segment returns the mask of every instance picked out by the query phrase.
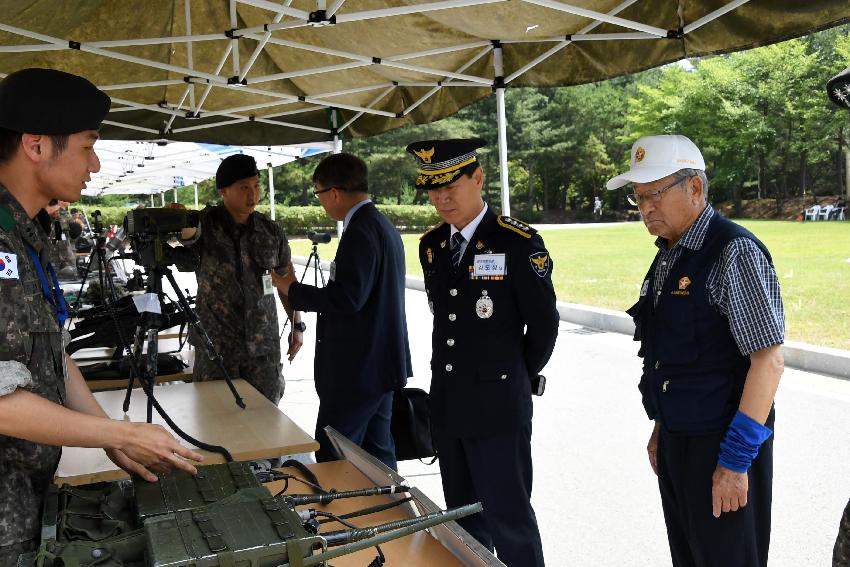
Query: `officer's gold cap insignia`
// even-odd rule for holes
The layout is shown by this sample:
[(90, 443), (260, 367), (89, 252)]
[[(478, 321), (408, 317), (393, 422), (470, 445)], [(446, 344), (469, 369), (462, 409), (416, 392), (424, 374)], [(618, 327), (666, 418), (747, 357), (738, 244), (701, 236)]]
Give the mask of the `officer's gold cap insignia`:
[(548, 274), (550, 266), (549, 260), (549, 256), (547, 252), (537, 252), (529, 256), (530, 263), (533, 271), (540, 277), (543, 278)]
[(469, 139), (424, 140), (408, 144), (406, 151), (416, 157), (419, 169), (415, 183), (416, 190), (434, 190), (453, 183), (460, 177), (465, 167), (478, 163), (477, 149), (486, 145), (486, 140), (477, 138)]
[(414, 150), (414, 154), (421, 159), (424, 164), (430, 164), (432, 157), (435, 152), (435, 148), (432, 147), (429, 149)]
[(639, 146), (636, 150), (635, 153), (635, 163), (640, 163), (645, 157), (645, 150), (644, 148)]
[(692, 281), (689, 277), (685, 276), (678, 280), (678, 286), (679, 290), (685, 290), (692, 282)]

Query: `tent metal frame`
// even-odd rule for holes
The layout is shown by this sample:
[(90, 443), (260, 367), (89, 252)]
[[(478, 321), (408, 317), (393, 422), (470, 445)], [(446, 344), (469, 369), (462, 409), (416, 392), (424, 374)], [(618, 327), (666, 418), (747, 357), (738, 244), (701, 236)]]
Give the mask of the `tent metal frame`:
[[(623, 10), (642, 0), (626, 0), (606, 13), (583, 8), (561, 0), (520, 0), (529, 4), (590, 19), (590, 23), (575, 34), (525, 40), (460, 41), (454, 45), (384, 57), (293, 41), (284, 38), (286, 31), (305, 27), (335, 26), (412, 14), (503, 3), (510, 0), (436, 0), (410, 5), (360, 11), (341, 12), (341, 8), (355, 5), (344, 0), (315, 0), (316, 12), (309, 12), (292, 7), (292, 0), (277, 2), (266, 0), (229, 0), (230, 29), (216, 33), (192, 33), (191, 0), (184, 0), (185, 35), (86, 42), (77, 42), (2, 23), (0, 30), (39, 42), (33, 44), (0, 46), (0, 53), (15, 53), (77, 50), (128, 63), (176, 74), (184, 78), (98, 86), (106, 91), (139, 89), (186, 84), (178, 101), (159, 105), (141, 103), (126, 97), (113, 98), (114, 108), (106, 124), (146, 134), (164, 136), (196, 130), (219, 128), (251, 121), (282, 128), (311, 131), (324, 135), (338, 147), (340, 135), (365, 114), (402, 119), (445, 88), (493, 88), (497, 99), (498, 146), (503, 214), (510, 214), (505, 103), (505, 91), (509, 84), (573, 43), (588, 41), (664, 41), (679, 39), (745, 4), (750, 0), (733, 0), (676, 30), (668, 30), (618, 16)], [(262, 86), (275, 81), (313, 75), (331, 75), (339, 71), (370, 66), (431, 76), (433, 80), (389, 81), (306, 96), (297, 96), (267, 89)], [(339, 63), (264, 75), (252, 75), (251, 71), (263, 51), (271, 45), (318, 53), (341, 59)], [(187, 66), (181, 66), (120, 52), (115, 49), (168, 44), (174, 49), (185, 43)], [(267, 97), (269, 101), (210, 111), (205, 105), (213, 89), (232, 89)], [(505, 69), (501, 46), (513, 43), (553, 44), (541, 54), (517, 69)], [(323, 128), (286, 121), (284, 117), (329, 108), (335, 125), (339, 108), (355, 114), (339, 126)], [(399, 88), (414, 87), (431, 87), (427, 92), (399, 113), (382, 110), (379, 106)], [(218, 42), (222, 45), (221, 56), (213, 72), (206, 72), (195, 67), (193, 47), (198, 42)], [(164, 126), (162, 132), (121, 121), (121, 112), (144, 110), (164, 115)], [(408, 62), (434, 55), (471, 52), (466, 62), (456, 69), (442, 69)], [(269, 21), (263, 25), (239, 28), (237, 9), (239, 3), (269, 12)], [(479, 76), (466, 72), (473, 64), (492, 52), (493, 58), (493, 76)], [(377, 96), (364, 106), (347, 104), (337, 99), (346, 95), (375, 91)], [(218, 121), (174, 128), (174, 119), (216, 117)], [(258, 43), (244, 62), (240, 55), (240, 38), (250, 39)], [(605, 23), (625, 28), (626, 32), (594, 34), (590, 32)], [(253, 112), (271, 109), (272, 113), (257, 117)]]

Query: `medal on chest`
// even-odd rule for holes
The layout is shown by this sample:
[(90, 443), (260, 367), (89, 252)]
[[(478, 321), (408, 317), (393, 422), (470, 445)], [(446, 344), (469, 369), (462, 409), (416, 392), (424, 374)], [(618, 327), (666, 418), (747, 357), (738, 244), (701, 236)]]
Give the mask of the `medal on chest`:
[(488, 296), (488, 292), (486, 290), (482, 290), (482, 295), (476, 302), (475, 309), (476, 307), (476, 313), (479, 318), (486, 319), (492, 316), (494, 307), (492, 299)]

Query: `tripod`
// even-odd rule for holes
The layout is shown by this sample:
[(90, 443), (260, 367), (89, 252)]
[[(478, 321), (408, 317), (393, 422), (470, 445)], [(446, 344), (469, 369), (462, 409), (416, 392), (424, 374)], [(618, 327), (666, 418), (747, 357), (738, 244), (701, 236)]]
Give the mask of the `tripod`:
[(318, 287), (318, 280), (321, 279), (322, 287), (326, 286), (324, 274), (321, 268), (321, 261), (318, 252), (317, 243), (313, 243), (312, 248), (300, 280), (299, 283), (303, 283), (312, 262), (314, 279), (314, 286)]
[[(223, 374), (225, 380), (234, 397), (236, 404), (243, 409), (247, 407), (236, 389), (220, 355), (216, 350), (212, 341), (181, 291), (170, 269), (164, 265), (156, 264), (149, 275), (145, 297), (155, 300), (155, 305), (147, 305), (141, 308), (142, 312), (134, 343), (133, 365), (135, 368), (142, 357), (142, 343), (147, 340), (147, 357), (144, 372), (139, 375), (139, 381), (148, 396), (148, 408), (147, 419), (150, 423), (152, 416), (151, 407), (153, 400), (152, 389), (157, 373), (158, 335), (161, 321), (162, 287), (162, 278), (166, 277), (176, 295), (179, 309), (190, 325), (202, 339), (207, 356), (216, 362)], [(123, 407), (125, 412), (129, 409), (130, 399), (135, 379), (135, 372), (129, 379)]]
[[(321, 266), (321, 260), (319, 256), (317, 243), (313, 241), (311, 252), (305, 265), (305, 268), (298, 283), (303, 283), (312, 263), (313, 271), (314, 286), (319, 287), (318, 282), (321, 281), (321, 287), (326, 287), (326, 281)], [(279, 339), (282, 340), (286, 328), (289, 323), (289, 318), (287, 317), (282, 327)]]
[(75, 312), (80, 308), (82, 300), (83, 290), (90, 274), (94, 264), (97, 263), (100, 288), (101, 292), (101, 301), (105, 306), (107, 303), (107, 283), (109, 290), (109, 298), (113, 304), (117, 299), (114, 284), (109, 274), (108, 261), (106, 257), (106, 239), (103, 235), (103, 229), (98, 212), (95, 216), (95, 243), (89, 256), (86, 268), (82, 276), (80, 284), (80, 288), (73, 306)]

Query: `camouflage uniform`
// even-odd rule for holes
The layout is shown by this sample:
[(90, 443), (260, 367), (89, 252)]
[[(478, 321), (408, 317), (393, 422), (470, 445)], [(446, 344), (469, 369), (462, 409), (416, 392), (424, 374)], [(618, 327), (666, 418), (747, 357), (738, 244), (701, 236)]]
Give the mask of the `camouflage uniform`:
[[(25, 243), (31, 244), (40, 255), (44, 266), (45, 249), (50, 244), (41, 217), (31, 221), (21, 206), (5, 187), (0, 186), (0, 297), (0, 394), (9, 394), (17, 387), (23, 387), (53, 402), (65, 405), (64, 361), (61, 333), (54, 308), (45, 301), (38, 276)], [(0, 434), (0, 562), (36, 542), (40, 532), (40, 519), (43, 495), (55, 472), (61, 453), (61, 447), (38, 444)], [(17, 263), (17, 277), (12, 268)], [(47, 213), (41, 212), (44, 221)]]
[(850, 567), (850, 501), (844, 510), (839, 528), (838, 534), (833, 552), (833, 567)]
[(54, 266), (57, 271), (69, 268), (75, 272), (76, 270), (76, 257), (70, 233), (70, 223), (74, 222), (67, 210), (63, 208), (59, 208), (58, 213), (58, 219), (52, 219), (51, 244), (48, 259)]
[[(197, 271), (198, 289), (196, 308), (199, 319), (221, 355), (232, 378), (244, 378), (276, 405), (283, 395), (284, 381), (281, 372), (281, 354), (275, 295), (263, 295), (262, 275), (272, 269), (284, 274), (291, 257), (289, 245), (282, 228), (262, 214), (254, 212), (245, 225), (237, 225), (223, 205), (201, 210), (200, 230), (196, 240), (186, 242), (200, 257), (200, 265)], [(206, 357), (202, 340), (191, 330), (189, 340), (196, 348), (194, 379), (200, 381), (223, 378), (216, 364)]]

